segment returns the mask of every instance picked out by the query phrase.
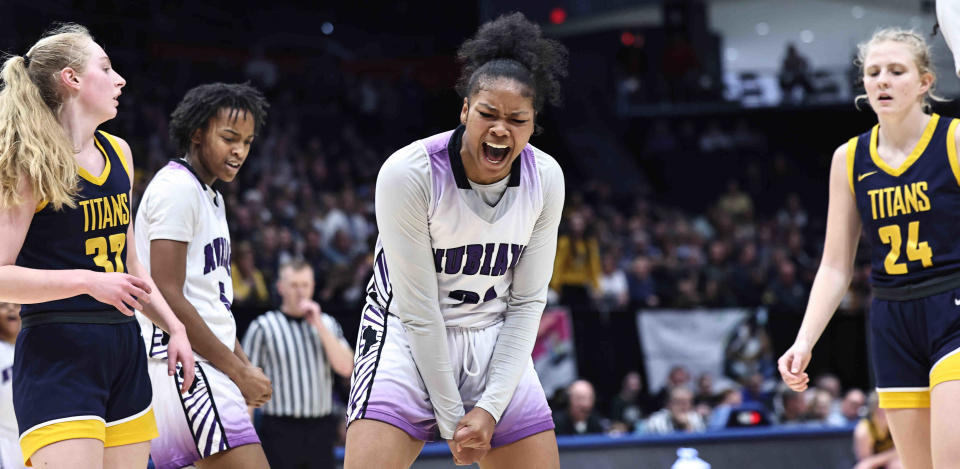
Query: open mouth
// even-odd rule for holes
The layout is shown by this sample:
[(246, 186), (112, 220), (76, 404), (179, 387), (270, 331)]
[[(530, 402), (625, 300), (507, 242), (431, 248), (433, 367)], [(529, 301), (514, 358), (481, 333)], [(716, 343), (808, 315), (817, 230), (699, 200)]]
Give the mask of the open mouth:
[(241, 163), (235, 163), (227, 162), (226, 165), (231, 168), (235, 169), (239, 169), (241, 167)]
[(483, 157), (492, 164), (496, 165), (502, 163), (506, 158), (510, 151), (510, 147), (506, 145), (500, 145), (487, 142), (483, 142), (482, 147)]
[(891, 96), (887, 94), (881, 94), (878, 96), (878, 100), (881, 101), (890, 101), (893, 99), (892, 96)]

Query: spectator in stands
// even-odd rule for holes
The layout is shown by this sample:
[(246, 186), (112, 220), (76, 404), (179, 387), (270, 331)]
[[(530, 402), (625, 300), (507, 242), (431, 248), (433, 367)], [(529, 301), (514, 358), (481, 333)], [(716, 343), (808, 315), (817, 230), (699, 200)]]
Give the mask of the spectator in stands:
[(716, 239), (709, 243), (708, 261), (702, 272), (705, 282), (704, 302), (706, 306), (719, 308), (736, 306), (736, 298), (733, 292), (730, 279), (732, 269), (728, 261), (730, 246), (727, 241)]
[(841, 403), (841, 413), (848, 425), (856, 422), (868, 411), (865, 407), (866, 401), (866, 396), (860, 389), (854, 388), (848, 391)]
[(599, 415), (594, 412), (595, 396), (593, 385), (588, 381), (582, 379), (573, 382), (567, 389), (568, 397), (568, 405), (566, 409), (555, 412), (553, 416), (557, 435), (566, 435), (600, 433), (605, 431), (604, 424)]
[(762, 293), (765, 287), (765, 277), (762, 266), (758, 258), (756, 242), (747, 242), (741, 246), (737, 262), (732, 268), (729, 280), (739, 306), (747, 307), (760, 305)]
[(753, 201), (749, 195), (741, 190), (738, 180), (732, 179), (727, 182), (727, 191), (717, 200), (717, 208), (721, 215), (728, 217), (735, 225), (749, 223), (753, 220), (754, 208)]
[(655, 410), (662, 408), (667, 404), (671, 390), (677, 387), (683, 387), (689, 389), (691, 378), (690, 374), (686, 367), (682, 365), (675, 365), (669, 370), (666, 382), (656, 395), (654, 400)]
[(788, 228), (804, 229), (807, 225), (808, 221), (808, 215), (801, 203), (799, 195), (794, 192), (787, 195), (785, 206), (778, 211), (776, 216), (778, 223), (781, 227)]
[[(597, 363), (596, 355), (599, 351), (595, 345), (596, 341), (602, 339), (602, 335), (599, 331), (599, 324), (593, 297), (599, 289), (599, 282), (602, 272), (598, 239), (587, 232), (586, 220), (582, 211), (574, 211), (567, 216), (567, 232), (558, 237), (553, 277), (549, 286), (560, 294), (560, 302), (570, 309), (573, 325), (577, 362), (582, 364)], [(584, 377), (592, 382), (604, 377), (594, 372), (588, 367), (584, 367)]]
[(700, 151), (704, 153), (711, 153), (723, 151), (727, 151), (733, 149), (734, 141), (732, 137), (720, 127), (719, 121), (715, 120), (710, 120), (707, 125), (699, 140)]
[(233, 249), (233, 261), (231, 265), (234, 297), (233, 305), (238, 306), (260, 307), (266, 305), (270, 299), (270, 293), (262, 273), (256, 266), (251, 244), (247, 241), (239, 241)]
[(742, 390), (742, 399), (744, 403), (756, 403), (761, 405), (770, 412), (774, 409), (773, 401), (774, 397), (772, 393), (766, 389), (766, 382), (763, 375), (759, 372), (752, 374), (744, 380), (744, 387)]
[(643, 401), (642, 384), (642, 379), (640, 375), (637, 371), (630, 371), (624, 377), (621, 389), (619, 393), (613, 397), (610, 408), (611, 431), (624, 432), (632, 432), (637, 424), (643, 416), (645, 405)]
[(796, 274), (796, 267), (792, 261), (783, 259), (777, 265), (776, 277), (767, 287), (763, 296), (763, 302), (767, 306), (769, 314), (769, 328), (775, 355), (780, 356), (792, 345), (794, 337), (801, 323), (808, 295), (806, 286), (801, 283)]
[(630, 271), (627, 275), (627, 279), (630, 299), (630, 309), (634, 310), (642, 308), (652, 308), (656, 307), (660, 304), (660, 300), (656, 293), (656, 284), (651, 272), (652, 266), (651, 261), (646, 257), (642, 256), (638, 256), (631, 261)]
[[(813, 90), (812, 83), (810, 77), (810, 68), (808, 60), (800, 54), (792, 43), (788, 43), (786, 51), (779, 74), (779, 81), (782, 93), (782, 101), (789, 103), (796, 103), (804, 101), (809, 98)], [(800, 93), (798, 96), (797, 91), (798, 89)]]
[(744, 381), (751, 377), (759, 375), (761, 384), (763, 376), (773, 376), (773, 356), (769, 338), (765, 330), (759, 323), (758, 315), (754, 314), (737, 326), (727, 340), (725, 352), (724, 371), (727, 377), (739, 381)]
[(717, 396), (714, 391), (714, 379), (712, 374), (708, 372), (703, 372), (698, 378), (695, 392), (694, 403), (697, 406), (705, 405), (709, 408), (712, 408), (717, 402)]
[(813, 423), (836, 427), (846, 425), (847, 423), (843, 416), (839, 411), (839, 407), (834, 406), (835, 401), (830, 391), (822, 389), (812, 388), (813, 396), (810, 404), (808, 420)]
[(627, 277), (623, 270), (618, 267), (616, 255), (611, 254), (604, 254), (602, 264), (602, 273), (599, 282), (599, 305), (601, 309), (610, 312), (622, 312), (626, 310), (630, 298)]
[(725, 428), (727, 425), (731, 411), (743, 405), (742, 395), (741, 391), (735, 387), (729, 387), (721, 391), (718, 404), (714, 408), (707, 423), (707, 428), (711, 430)]
[(860, 420), (854, 430), (854, 440), (853, 449), (858, 464), (853, 469), (903, 469), (895, 448), (893, 439), (888, 426), (884, 410), (879, 407), (879, 399), (875, 391), (870, 393), (868, 400), (868, 406), (869, 410), (867, 416)]
[(778, 421), (780, 425), (789, 425), (791, 426), (803, 424), (807, 421), (807, 413), (808, 407), (805, 393), (797, 392), (788, 389), (784, 389), (780, 396), (782, 407), (778, 416)]
[(673, 387), (669, 393), (669, 397), (666, 407), (654, 413), (642, 424), (640, 432), (644, 434), (662, 435), (677, 432), (695, 433), (705, 431), (705, 424), (700, 414), (693, 409), (693, 392), (685, 387)]

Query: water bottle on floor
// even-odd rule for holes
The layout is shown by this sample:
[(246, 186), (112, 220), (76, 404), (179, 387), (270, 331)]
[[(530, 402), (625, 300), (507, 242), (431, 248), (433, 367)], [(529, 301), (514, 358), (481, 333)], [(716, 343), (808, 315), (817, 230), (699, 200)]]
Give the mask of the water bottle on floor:
[(671, 469), (710, 469), (711, 465), (698, 457), (698, 453), (696, 449), (692, 448), (679, 448), (677, 451), (678, 458), (671, 467)]

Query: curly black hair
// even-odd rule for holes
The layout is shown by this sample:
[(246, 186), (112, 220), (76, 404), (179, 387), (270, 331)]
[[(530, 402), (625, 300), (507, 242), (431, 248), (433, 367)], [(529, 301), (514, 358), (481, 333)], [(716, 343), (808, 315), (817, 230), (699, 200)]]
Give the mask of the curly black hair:
[(532, 95), (534, 110), (539, 113), (546, 101), (557, 107), (562, 102), (560, 78), (567, 75), (567, 49), (557, 41), (544, 38), (539, 26), (531, 22), (520, 12), (505, 15), (482, 25), (475, 36), (462, 44), (458, 52), (458, 58), (464, 65), (456, 89), (462, 97), (468, 98), (478, 91), (484, 81), (496, 78), (510, 78), (528, 87)]
[(216, 115), (220, 109), (228, 109), (251, 114), (254, 120), (255, 134), (259, 132), (266, 118), (269, 105), (261, 92), (247, 83), (228, 84), (219, 82), (196, 86), (188, 91), (172, 113), (170, 119), (169, 130), (170, 138), (181, 153), (189, 150), (193, 133), (198, 129), (205, 129), (210, 119)]

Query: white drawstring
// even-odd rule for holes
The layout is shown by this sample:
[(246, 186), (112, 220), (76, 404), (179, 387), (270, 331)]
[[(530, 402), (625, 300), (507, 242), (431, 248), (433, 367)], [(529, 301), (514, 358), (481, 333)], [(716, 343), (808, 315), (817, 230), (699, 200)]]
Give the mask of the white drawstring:
[[(475, 348), (472, 343), (473, 335), (468, 333), (468, 329), (461, 329), (464, 337), (465, 344), (465, 348), (463, 356), (463, 362), (462, 364), (463, 370), (468, 376), (473, 377), (479, 375), (480, 371), (479, 361), (476, 356)], [(471, 371), (468, 366), (468, 357), (472, 357), (473, 361), (477, 368), (475, 371)]]

